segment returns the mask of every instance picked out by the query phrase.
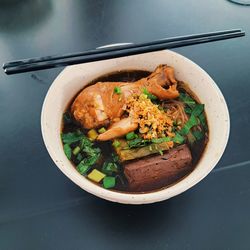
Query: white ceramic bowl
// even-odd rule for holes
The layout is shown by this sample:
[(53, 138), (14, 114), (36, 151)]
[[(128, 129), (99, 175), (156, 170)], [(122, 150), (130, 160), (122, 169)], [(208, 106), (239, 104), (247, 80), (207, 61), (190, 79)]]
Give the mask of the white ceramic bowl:
[[(228, 140), (230, 124), (229, 119), (229, 115), (226, 103), (222, 94), (218, 87), (208, 74), (192, 61), (172, 51), (165, 50), (165, 51), (156, 52), (102, 61), (82, 64), (67, 67), (60, 73), (51, 86), (44, 101), (41, 117), (41, 125), (43, 138), (47, 149), (51, 157), (60, 170), (70, 179), (80, 187), (88, 192), (93, 194), (101, 198), (115, 202), (130, 204), (139, 204), (152, 203), (168, 199), (181, 193), (190, 188), (203, 179), (216, 165), (223, 153)], [(62, 115), (69, 102), (75, 95), (80, 90), (88, 83), (92, 80), (104, 74), (121, 70), (137, 69), (153, 71), (159, 64), (166, 64), (174, 67), (176, 78), (188, 83), (191, 89), (199, 98), (201, 102), (205, 104), (205, 109), (207, 116), (210, 134), (209, 135), (209, 141), (202, 157), (195, 169), (185, 178), (174, 185), (159, 191), (142, 194), (133, 194), (110, 191), (96, 185), (91, 182), (83, 176), (79, 174), (75, 168), (65, 156), (60, 138), (61, 123)]]

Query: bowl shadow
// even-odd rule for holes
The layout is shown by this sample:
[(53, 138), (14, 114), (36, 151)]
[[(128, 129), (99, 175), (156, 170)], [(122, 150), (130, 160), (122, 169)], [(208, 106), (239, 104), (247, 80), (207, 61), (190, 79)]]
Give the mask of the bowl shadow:
[(124, 241), (124, 237), (139, 242), (155, 235), (162, 234), (163, 229), (165, 233), (171, 231), (171, 225), (184, 223), (181, 217), (176, 214), (176, 209), (178, 206), (178, 211), (185, 215), (185, 209), (190, 206), (188, 197), (181, 196), (175, 197), (168, 200), (152, 204), (134, 205), (128, 205), (110, 202), (93, 197), (83, 204), (82, 208), (84, 212), (78, 217), (83, 223), (87, 215), (95, 220), (94, 226), (98, 231), (110, 234), (115, 234), (117, 238)]

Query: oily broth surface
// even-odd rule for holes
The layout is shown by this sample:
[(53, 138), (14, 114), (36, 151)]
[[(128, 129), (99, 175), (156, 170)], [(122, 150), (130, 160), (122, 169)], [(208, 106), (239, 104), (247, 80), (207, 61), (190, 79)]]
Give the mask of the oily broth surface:
[[(152, 72), (141, 70), (128, 70), (126, 71), (120, 71), (109, 73), (105, 75), (99, 77), (93, 80), (78, 92), (70, 101), (65, 111), (70, 111), (70, 108), (77, 95), (85, 88), (98, 82), (134, 82), (142, 78), (149, 76)], [(147, 193), (154, 192), (166, 188), (175, 184), (187, 176), (191, 172), (192, 172), (195, 167), (201, 158), (204, 152), (206, 145), (208, 141), (208, 137), (206, 137), (194, 146), (196, 147), (189, 147), (191, 151), (193, 160), (192, 161), (192, 170), (185, 176), (179, 179), (173, 183), (167, 186), (164, 186), (160, 188), (145, 192), (133, 192), (129, 191), (124, 175), (122, 173), (123, 183), (119, 180), (115, 188), (110, 190), (121, 192), (130, 193)], [(114, 152), (111, 142), (97, 142), (96, 146), (100, 147), (102, 154), (102, 158), (99, 164), (96, 168), (100, 170), (103, 162), (108, 158), (110, 158), (111, 152), (115, 153)], [(79, 123), (75, 122), (69, 125), (64, 123), (62, 118), (62, 122), (61, 131), (62, 133), (66, 133), (75, 131), (77, 129), (81, 129), (85, 135), (88, 130), (83, 129)], [(200, 103), (196, 95), (188, 88), (188, 94), (192, 96), (198, 103)], [(74, 155), (71, 161), (74, 166), (77, 166), (77, 161)], [(185, 86), (189, 86), (185, 83), (181, 83)], [(98, 183), (92, 182), (95, 184), (101, 186), (101, 184), (96, 184)], [(153, 155), (150, 157), (154, 157)]]

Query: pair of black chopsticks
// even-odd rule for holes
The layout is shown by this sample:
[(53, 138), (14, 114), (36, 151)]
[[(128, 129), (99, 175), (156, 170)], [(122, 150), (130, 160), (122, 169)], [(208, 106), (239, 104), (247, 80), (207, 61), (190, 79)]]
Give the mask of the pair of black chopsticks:
[(96, 61), (121, 57), (162, 50), (165, 49), (169, 49), (191, 45), (221, 40), (239, 37), (244, 36), (245, 32), (240, 29), (231, 29), (233, 30), (228, 30), (205, 33), (183, 36), (176, 37), (163, 39), (155, 41), (138, 44), (132, 44), (113, 47), (98, 49), (91, 50), (77, 53), (60, 55), (56, 56), (50, 56), (35, 58), (25, 59), (6, 63), (2, 66), (6, 74), (14, 74), (26, 72), (46, 69), (76, 64)]

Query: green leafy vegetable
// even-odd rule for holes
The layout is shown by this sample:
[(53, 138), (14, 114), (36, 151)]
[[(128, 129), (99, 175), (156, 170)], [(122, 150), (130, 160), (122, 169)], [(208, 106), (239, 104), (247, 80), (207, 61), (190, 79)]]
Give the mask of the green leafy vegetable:
[(99, 158), (101, 156), (98, 154), (94, 155), (93, 155), (87, 158), (85, 158), (81, 161), (83, 162), (87, 165), (91, 165), (91, 166), (95, 164)]
[(65, 144), (63, 147), (65, 155), (66, 155), (69, 160), (71, 159), (72, 152), (71, 148), (69, 144)]
[[(82, 174), (86, 174), (89, 169), (98, 161), (101, 155), (101, 149), (97, 147), (93, 147), (93, 143), (84, 135), (83, 135), (81, 131), (76, 131), (78, 132), (72, 133), (62, 134), (62, 138), (63, 142), (69, 142), (64, 144), (64, 151), (66, 155), (70, 160), (72, 153), (77, 156), (76, 157), (77, 161), (80, 162), (77, 167), (77, 170)], [(67, 143), (72, 143), (75, 142), (79, 142), (77, 146), (72, 150), (69, 144)], [(84, 153), (84, 157), (83, 159), (83, 155)]]
[(180, 93), (179, 99), (186, 104), (192, 109), (195, 107), (196, 103), (196, 101), (187, 94), (184, 93)]
[(126, 138), (127, 140), (131, 140), (139, 137), (133, 132), (128, 132), (130, 133), (126, 134)]
[(115, 177), (111, 177), (108, 176), (104, 177), (103, 182), (103, 187), (107, 189), (115, 187), (116, 182), (116, 178)]
[(112, 175), (113, 173), (117, 173), (118, 171), (118, 165), (116, 163), (110, 162), (104, 162), (103, 166), (102, 167), (102, 172), (108, 175)]
[(86, 175), (89, 170), (90, 170), (91, 166), (89, 165), (85, 165), (87, 164), (83, 161), (81, 162), (77, 165), (77, 169), (80, 174), (85, 175)]
[(204, 137), (204, 133), (201, 131), (200, 131), (196, 130), (198, 131), (193, 131), (193, 134), (196, 139), (196, 140), (200, 140)]
[(160, 138), (155, 139), (157, 138), (155, 138), (151, 140), (153, 142), (151, 143), (156, 143), (156, 144), (160, 143), (167, 142), (171, 141), (171, 138), (169, 137), (164, 137)]
[(198, 125), (198, 119), (192, 114), (189, 119), (185, 124), (181, 130), (180, 129), (180, 134), (183, 135), (187, 135), (192, 127)]
[(185, 140), (185, 138), (181, 135), (178, 133), (176, 133), (174, 139), (173, 137), (173, 142), (180, 144), (182, 144)]
[(77, 170), (82, 174), (86, 174), (91, 167), (92, 166), (97, 162), (100, 156), (100, 154), (95, 154), (97, 155), (93, 155), (85, 158), (81, 161), (77, 167)]
[(121, 92), (121, 88), (117, 86), (115, 86), (114, 89), (114, 93), (119, 94), (123, 93)]
[(86, 147), (86, 148), (91, 147), (93, 146), (93, 142), (86, 137), (87, 136), (83, 136), (80, 143), (80, 148), (82, 149)]
[(204, 110), (204, 104), (196, 104), (192, 112), (192, 115), (196, 116), (196, 117), (200, 115)]
[(69, 132), (70, 133), (62, 134), (61, 133), (61, 137), (64, 144), (69, 144), (69, 145), (73, 143), (81, 140), (85, 137), (82, 133), (80, 134), (79, 135), (76, 131), (75, 133)]
[(199, 115), (199, 120), (204, 130), (207, 131), (208, 129), (208, 128), (205, 116), (204, 112)]
[(147, 95), (148, 98), (152, 100), (157, 100), (157, 97), (149, 92), (146, 88), (143, 88), (142, 93), (143, 91), (143, 94)]
[(113, 140), (115, 141), (111, 144), (116, 148), (119, 147), (121, 144), (118, 140)]
[(205, 134), (201, 131), (196, 131), (190, 132), (191, 128), (200, 124), (206, 132), (207, 128), (207, 125), (204, 112), (204, 104), (200, 104), (198, 103), (192, 98), (187, 94), (183, 93), (181, 93), (179, 99), (184, 102), (187, 106), (185, 108), (185, 113), (191, 116), (180, 132), (181, 135), (186, 135), (189, 143), (192, 144), (196, 141), (194, 140), (199, 140), (203, 138)]
[(86, 147), (81, 150), (84, 152), (89, 156), (91, 156), (100, 155), (101, 151), (100, 148), (96, 147), (92, 148), (93, 147)]
[(112, 160), (113, 162), (118, 163), (119, 163), (119, 156), (117, 154), (113, 153), (111, 154)]
[(184, 109), (185, 113), (191, 115), (192, 111), (192, 109), (188, 107), (185, 107)]
[(145, 146), (150, 141), (146, 140), (145, 140), (141, 138), (137, 138), (132, 140), (131, 140), (127, 142), (128, 144), (128, 148), (136, 148)]

